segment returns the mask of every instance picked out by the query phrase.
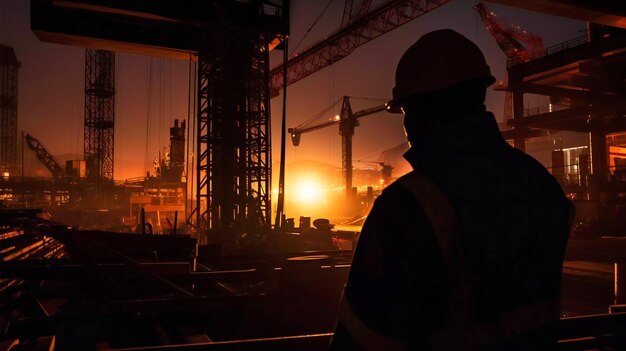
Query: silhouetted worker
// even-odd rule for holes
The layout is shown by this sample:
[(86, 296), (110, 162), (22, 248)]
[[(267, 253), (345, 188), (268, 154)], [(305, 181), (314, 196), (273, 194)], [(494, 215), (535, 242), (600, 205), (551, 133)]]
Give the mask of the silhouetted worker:
[(339, 321), (332, 344), (332, 350), (551, 350), (556, 346), (555, 327), (559, 317), (561, 269), (573, 209), (556, 181), (538, 161), (507, 144), (501, 135), (494, 117), (484, 106), (486, 88), (495, 81), (479, 48), (465, 37), (451, 30), (439, 30), (424, 35), (404, 53), (397, 67), (393, 100), (388, 103), (389, 112), (404, 112), (404, 125), (411, 148), (405, 155), (414, 170), (387, 187), (376, 201), (364, 225), (353, 260), (351, 271), (341, 304)]

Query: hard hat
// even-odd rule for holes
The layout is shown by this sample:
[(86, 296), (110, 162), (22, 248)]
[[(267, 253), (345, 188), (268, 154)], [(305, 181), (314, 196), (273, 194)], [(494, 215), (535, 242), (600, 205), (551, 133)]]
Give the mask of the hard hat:
[(393, 89), (393, 99), (386, 104), (387, 111), (393, 113), (401, 113), (400, 103), (403, 98), (424, 93), (439, 91), (465, 81), (476, 79), (484, 79), (486, 87), (492, 84), (495, 80), (491, 73), (483, 55), (477, 45), (462, 35), (450, 29), (442, 29), (425, 34), (404, 53), (397, 66), (395, 80), (396, 85)]

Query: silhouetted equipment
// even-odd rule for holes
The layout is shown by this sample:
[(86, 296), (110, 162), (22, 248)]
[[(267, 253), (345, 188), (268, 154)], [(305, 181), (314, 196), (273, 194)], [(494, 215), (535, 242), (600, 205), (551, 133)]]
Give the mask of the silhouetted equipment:
[(348, 195), (352, 186), (352, 138), (354, 135), (355, 127), (359, 125), (358, 120), (359, 118), (383, 111), (385, 110), (385, 105), (381, 105), (359, 111), (353, 113), (350, 103), (350, 97), (344, 95), (342, 105), (341, 112), (338, 119), (336, 118), (330, 121), (311, 126), (299, 128), (289, 128), (288, 131), (291, 136), (293, 145), (298, 146), (300, 142), (301, 134), (336, 125), (339, 125), (339, 133), (342, 138), (342, 168), (344, 180), (344, 186)]
[(17, 125), (18, 83), (18, 70), (20, 66), (13, 48), (5, 45), (0, 45), (0, 172), (8, 171), (11, 172), (15, 171), (16, 166), (17, 144)]
[(114, 124), (115, 110), (114, 106), (115, 84), (115, 53), (111, 51), (92, 49), (87, 48), (85, 52), (85, 101), (84, 124), (84, 156), (87, 166), (87, 176), (90, 180), (98, 182), (105, 180), (112, 181), (114, 164)]
[[(508, 59), (508, 65), (527, 62), (538, 57), (545, 55), (545, 49), (541, 37), (527, 31), (519, 26), (510, 24), (505, 22), (494, 13), (486, 8), (482, 3), (478, 3), (473, 7), (479, 14), (487, 29), (494, 38), (501, 49)], [(504, 119), (506, 121), (510, 119), (513, 113), (513, 97), (512, 92), (506, 91), (505, 96)], [(502, 90), (506, 90), (506, 83), (495, 88)]]
[(359, 160), (356, 162), (361, 163), (365, 163), (376, 164), (381, 167), (381, 174), (383, 181), (385, 185), (389, 184), (390, 180), (392, 177), (392, 172), (394, 167), (390, 165), (383, 162), (377, 161), (369, 161)]
[(41, 163), (48, 169), (54, 178), (61, 178), (65, 175), (63, 169), (58, 162), (37, 139), (28, 134), (25, 136), (25, 140), (29, 148), (35, 152), (36, 156)]
[(174, 126), (170, 128), (170, 146), (169, 151), (161, 161), (160, 168), (160, 177), (162, 181), (169, 182), (180, 182), (184, 170), (185, 160), (185, 134), (186, 122), (183, 120), (179, 125), (179, 119), (174, 119)]
[[(449, 0), (391, 0), (384, 3), (367, 14), (371, 1), (363, 1), (362, 7), (352, 10), (352, 1), (346, 2), (342, 23), (342, 28), (322, 41), (315, 44), (303, 52), (296, 55), (287, 61), (287, 86), (328, 66), (349, 55), (360, 46), (412, 20), (432, 11), (449, 2)], [(283, 84), (283, 65), (272, 68), (270, 75), (270, 85), (272, 93), (277, 95)]]

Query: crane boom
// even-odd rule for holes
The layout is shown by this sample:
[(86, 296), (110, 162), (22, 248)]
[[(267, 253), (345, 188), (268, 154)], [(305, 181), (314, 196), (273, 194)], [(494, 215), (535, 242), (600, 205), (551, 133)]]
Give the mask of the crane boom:
[(545, 51), (542, 39), (539, 36), (529, 32), (519, 26), (507, 23), (502, 20), (494, 13), (486, 8), (483, 3), (478, 3), (473, 7), (479, 14), (487, 29), (494, 38), (501, 49), (510, 61), (525, 62), (544, 55)]
[[(326, 39), (314, 45), (300, 54), (287, 61), (287, 86), (328, 66), (351, 54), (358, 47), (400, 26), (449, 2), (451, 0), (390, 0), (367, 14), (355, 19), (343, 28), (331, 35)], [(270, 71), (270, 90), (276, 94), (283, 86), (283, 63)]]
[(339, 125), (339, 132), (342, 138), (342, 169), (344, 177), (344, 183), (347, 194), (351, 191), (352, 185), (352, 139), (355, 127), (358, 126), (358, 119), (375, 113), (385, 111), (386, 107), (384, 104), (352, 113), (349, 96), (344, 96), (342, 106), (341, 112), (338, 119), (303, 128), (289, 128), (288, 131), (290, 133), (293, 145), (299, 146), (301, 134), (336, 125)]
[(340, 28), (344, 28), (355, 20), (359, 18), (368, 13), (371, 5), (372, 0), (363, 0), (360, 5), (354, 8), (354, 0), (346, 0), (345, 2), (344, 11)]
[[(341, 124), (341, 115), (340, 118), (329, 121), (315, 125), (303, 128), (289, 128), (288, 131), (290, 133), (294, 146), (298, 146), (301, 134), (310, 132), (332, 126)], [(381, 105), (355, 112), (352, 114), (354, 118), (358, 119), (359, 118), (376, 113), (381, 112), (386, 110), (385, 105)]]
[(36, 156), (42, 163), (51, 173), (54, 178), (63, 178), (64, 172), (62, 168), (56, 160), (36, 138), (28, 134), (24, 137), (29, 148), (35, 152)]
[[(480, 16), (490, 34), (492, 35), (503, 52), (507, 57), (507, 65), (516, 64), (526, 62), (538, 57), (545, 55), (545, 49), (541, 37), (527, 31), (519, 26), (507, 23), (502, 20), (494, 13), (486, 8), (481, 2), (473, 6)], [(505, 97), (504, 116), (506, 122), (512, 118), (513, 98), (511, 91), (506, 91)]]

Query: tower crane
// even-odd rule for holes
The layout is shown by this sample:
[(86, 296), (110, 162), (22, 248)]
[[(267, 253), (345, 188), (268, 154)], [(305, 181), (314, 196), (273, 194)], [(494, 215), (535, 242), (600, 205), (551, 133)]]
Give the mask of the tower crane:
[[(495, 13), (487, 9), (481, 2), (473, 6), (480, 16), (490, 34), (492, 35), (501, 49), (508, 59), (507, 66), (527, 62), (531, 60), (545, 55), (545, 50), (542, 39), (538, 35), (531, 33), (517, 25), (508, 23), (499, 18)], [(509, 121), (512, 116), (512, 92), (506, 91), (505, 102), (504, 121)], [(501, 90), (506, 90), (506, 84), (495, 88)]]
[(311, 126), (299, 128), (289, 128), (288, 131), (291, 137), (292, 142), (295, 147), (300, 145), (301, 134), (332, 126), (339, 125), (339, 133), (342, 138), (342, 169), (344, 177), (344, 183), (347, 195), (349, 194), (352, 184), (352, 138), (354, 135), (355, 127), (359, 125), (358, 119), (362, 117), (386, 110), (385, 104), (355, 112), (353, 112), (350, 104), (350, 100), (348, 96), (344, 96), (343, 99), (341, 111), (338, 118), (326, 122)]

